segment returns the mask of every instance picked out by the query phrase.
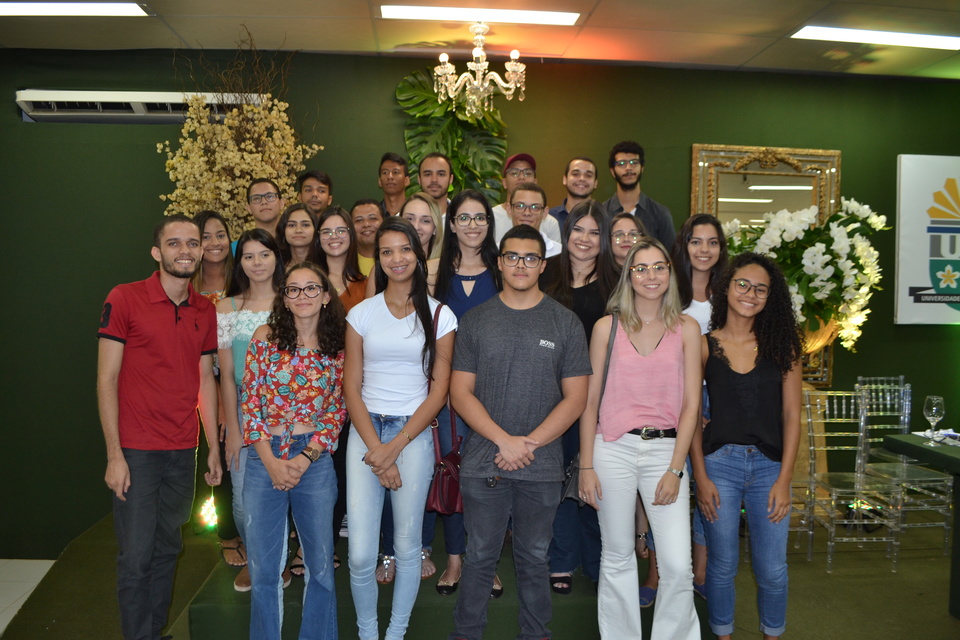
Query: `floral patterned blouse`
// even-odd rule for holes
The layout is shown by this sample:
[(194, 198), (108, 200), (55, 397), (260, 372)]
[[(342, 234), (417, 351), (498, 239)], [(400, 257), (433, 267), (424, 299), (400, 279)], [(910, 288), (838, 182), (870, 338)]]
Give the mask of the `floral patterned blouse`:
[(275, 343), (253, 339), (249, 345), (240, 396), (241, 410), (244, 420), (244, 445), (271, 439), (270, 428), (282, 427), (280, 454), (281, 459), (288, 459), (294, 424), (315, 424), (315, 432), (311, 440), (330, 453), (336, 450), (339, 434), (347, 415), (342, 393), (343, 351), (335, 357), (321, 355), (314, 350), (300, 348), (293, 351), (280, 351)]

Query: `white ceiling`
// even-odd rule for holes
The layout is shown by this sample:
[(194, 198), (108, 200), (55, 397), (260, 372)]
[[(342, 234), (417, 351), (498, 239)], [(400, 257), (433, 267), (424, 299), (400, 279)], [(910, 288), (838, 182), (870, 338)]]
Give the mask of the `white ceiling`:
[[(716, 68), (789, 70), (802, 72), (875, 74), (960, 79), (960, 52), (900, 47), (792, 40), (789, 36), (805, 25), (830, 26), (960, 36), (960, 2), (954, 0), (505, 0), (385, 0), (391, 4), (405, 4), (569, 11), (582, 14), (575, 27), (492, 24), (486, 47), (493, 60), (517, 47), (525, 61), (551, 59)], [(380, 17), (380, 2), (357, 0), (147, 0), (143, 3), (154, 16), (146, 18), (0, 18), (0, 47), (56, 49), (139, 49), (144, 48), (235, 49), (244, 25), (253, 34), (258, 49), (402, 56), (434, 56), (448, 50), (456, 63), (464, 59), (472, 46), (466, 23), (385, 20)]]

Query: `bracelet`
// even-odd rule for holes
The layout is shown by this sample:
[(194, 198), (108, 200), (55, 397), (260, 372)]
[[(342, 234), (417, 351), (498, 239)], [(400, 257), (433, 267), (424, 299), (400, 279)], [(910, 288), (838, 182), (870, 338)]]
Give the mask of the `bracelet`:
[(408, 442), (412, 442), (412, 438), (410, 436), (405, 430), (406, 429), (401, 429), (400, 433), (404, 435), (407, 438)]
[(595, 468), (593, 467), (580, 467), (581, 470), (592, 470)]
[(641, 533), (637, 534), (637, 539), (644, 540), (645, 540), (647, 535), (645, 531), (644, 533)]

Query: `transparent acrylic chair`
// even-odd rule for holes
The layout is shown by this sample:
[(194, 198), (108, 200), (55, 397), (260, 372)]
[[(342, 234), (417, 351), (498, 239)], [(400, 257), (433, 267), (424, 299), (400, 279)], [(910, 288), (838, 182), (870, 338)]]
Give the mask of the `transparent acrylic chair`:
[(925, 527), (942, 528), (944, 533), (944, 555), (949, 554), (952, 525), (953, 497), (953, 479), (952, 475), (921, 466), (914, 460), (888, 452), (894, 458), (881, 454), (880, 443), (884, 434), (909, 432), (911, 401), (911, 388), (909, 384), (873, 385), (862, 385), (856, 387), (861, 393), (862, 408), (865, 415), (864, 424), (868, 436), (865, 440), (864, 459), (864, 470), (869, 475), (896, 483), (902, 489), (901, 532), (906, 533), (908, 529)]
[[(804, 400), (809, 440), (809, 474), (806, 507), (810, 526), (808, 541), (808, 559), (812, 557), (813, 531), (815, 522), (823, 526), (827, 534), (827, 571), (831, 573), (836, 543), (877, 544), (885, 544), (887, 556), (891, 558), (891, 570), (896, 571), (899, 550), (901, 489), (897, 484), (886, 479), (866, 474), (864, 470), (862, 452), (866, 446), (866, 431), (862, 425), (864, 418), (861, 405), (862, 394), (857, 391), (817, 391), (805, 390)], [(824, 458), (835, 468), (842, 466), (850, 470), (842, 471), (821, 469)]]

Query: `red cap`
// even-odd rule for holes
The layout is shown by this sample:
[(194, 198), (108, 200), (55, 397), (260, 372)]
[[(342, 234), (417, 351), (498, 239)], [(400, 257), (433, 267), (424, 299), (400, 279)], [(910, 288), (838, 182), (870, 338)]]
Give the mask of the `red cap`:
[(506, 172), (513, 163), (517, 161), (525, 161), (531, 165), (532, 169), (536, 170), (537, 165), (535, 159), (530, 155), (525, 153), (521, 153), (508, 157), (505, 163), (503, 171), (504, 175)]

